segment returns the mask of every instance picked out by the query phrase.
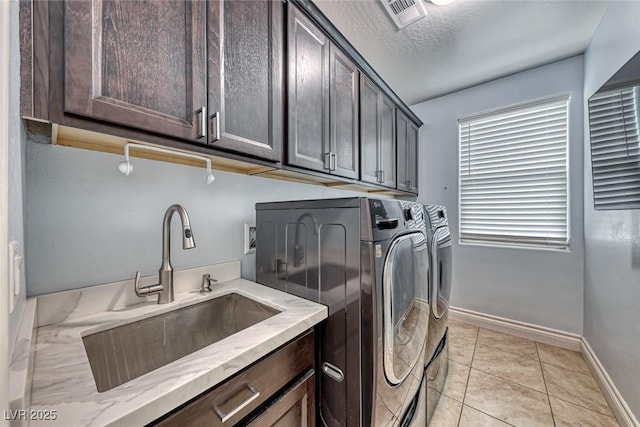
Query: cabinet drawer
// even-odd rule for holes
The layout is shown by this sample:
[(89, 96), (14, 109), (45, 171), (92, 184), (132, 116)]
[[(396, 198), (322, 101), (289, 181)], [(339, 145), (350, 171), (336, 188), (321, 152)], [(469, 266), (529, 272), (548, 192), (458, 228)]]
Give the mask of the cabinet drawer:
[(313, 370), (309, 370), (303, 377), (277, 397), (272, 403), (246, 425), (249, 427), (280, 427), (289, 426), (312, 427), (316, 425), (315, 420), (315, 375)]
[(271, 354), (209, 391), (152, 425), (165, 427), (172, 426), (228, 426), (235, 425), (249, 414), (269, 401), (281, 389), (314, 366), (314, 336), (312, 330), (294, 341)]

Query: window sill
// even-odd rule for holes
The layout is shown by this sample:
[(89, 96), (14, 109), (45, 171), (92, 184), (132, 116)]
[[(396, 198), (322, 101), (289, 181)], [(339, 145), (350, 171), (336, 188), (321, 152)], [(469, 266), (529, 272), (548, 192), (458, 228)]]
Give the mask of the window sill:
[(513, 244), (506, 243), (504, 244), (492, 242), (478, 241), (466, 241), (458, 240), (458, 245), (463, 246), (488, 247), (492, 248), (505, 249), (531, 250), (538, 251), (553, 252), (568, 253), (572, 253), (570, 245), (564, 248), (531, 245), (521, 244), (511, 243)]

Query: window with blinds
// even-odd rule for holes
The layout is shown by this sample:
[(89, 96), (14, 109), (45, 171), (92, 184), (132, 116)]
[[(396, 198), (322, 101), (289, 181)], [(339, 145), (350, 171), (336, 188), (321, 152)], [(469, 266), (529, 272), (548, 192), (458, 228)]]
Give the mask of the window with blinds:
[(638, 105), (640, 101), (640, 85), (599, 92), (589, 99), (590, 134), (592, 161), (594, 204), (595, 209), (599, 210), (616, 209), (635, 209), (640, 208), (640, 141), (638, 127), (640, 116)]
[(562, 97), (475, 116), (459, 120), (459, 209), (460, 241), (555, 248), (567, 248), (569, 243), (568, 209), (568, 97)]

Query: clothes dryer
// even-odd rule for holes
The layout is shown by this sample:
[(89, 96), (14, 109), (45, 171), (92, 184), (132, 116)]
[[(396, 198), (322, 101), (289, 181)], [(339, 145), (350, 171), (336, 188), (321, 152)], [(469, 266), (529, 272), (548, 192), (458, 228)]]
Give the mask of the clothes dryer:
[(430, 393), (427, 399), (427, 421), (431, 419), (448, 374), (448, 325), (449, 303), (452, 281), (452, 245), (446, 207), (437, 205), (424, 205), (428, 216), (429, 226), (428, 236), (431, 250), (431, 268), (429, 280), (431, 315), (429, 326), (425, 364), (425, 375), (428, 389)]

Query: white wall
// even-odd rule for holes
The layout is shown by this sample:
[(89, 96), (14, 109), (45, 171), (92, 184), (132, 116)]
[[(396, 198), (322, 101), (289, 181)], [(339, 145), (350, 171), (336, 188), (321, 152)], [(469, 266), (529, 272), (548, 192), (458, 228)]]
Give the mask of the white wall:
[(29, 143), (27, 151), (27, 188), (26, 195), (28, 259), (28, 294), (34, 295), (130, 278), (139, 270), (145, 275), (156, 274), (161, 262), (162, 221), (165, 210), (173, 203), (181, 203), (189, 213), (197, 248), (183, 251), (177, 229), (179, 218), (174, 215), (171, 257), (174, 268), (179, 269), (241, 259), (243, 278), (255, 278), (255, 254), (243, 255), (244, 223), (255, 223), (255, 203), (265, 201), (358, 196), (356, 192), (215, 171), (216, 179), (212, 185), (203, 184), (204, 169), (133, 158), (134, 173), (127, 177), (118, 172), (117, 166), (124, 156), (100, 153), (66, 147)]
[[(640, 210), (604, 211), (595, 211), (593, 206), (592, 182), (588, 130), (588, 115), (585, 107), (585, 142), (584, 146), (585, 172), (584, 222), (585, 248), (584, 333), (585, 337), (635, 415), (640, 416), (640, 322)], [(603, 84), (640, 49), (640, 2), (628, 1), (613, 1), (603, 18), (585, 54), (584, 103)]]
[[(19, 26), (19, 2), (14, 0), (10, 2), (10, 48), (11, 52), (10, 63), (9, 110), (9, 151), (8, 178), (9, 182), (8, 197), (8, 241), (18, 241), (23, 255), (25, 241), (24, 232), (23, 188), (24, 179), (25, 149), (26, 137), (19, 114), (20, 80)], [(22, 289), (18, 300), (9, 320), (9, 349), (11, 354), (13, 350), (18, 330), (21, 322), (24, 309), (26, 290), (25, 271), (23, 267), (22, 274)]]
[[(418, 200), (425, 203), (444, 204), (448, 210), (454, 243), (453, 285), (451, 303), (454, 306), (575, 333), (582, 333), (583, 299), (583, 238), (582, 234), (583, 130), (582, 100), (583, 58), (579, 56), (499, 79), (416, 105), (412, 108), (425, 124), (421, 130), (420, 173), (420, 194)], [(458, 118), (481, 112), (554, 95), (570, 94), (570, 171), (571, 213), (570, 224), (573, 231), (570, 252), (458, 245)]]
[[(6, 284), (8, 276), (7, 267), (7, 252), (8, 204), (8, 173), (9, 111), (8, 97), (4, 95), (9, 91), (9, 59), (10, 55), (9, 30), (9, 24), (10, 6), (8, 1), (0, 0), (0, 93), (4, 96), (0, 96), (0, 410), (3, 411), (9, 408), (9, 387), (8, 375), (9, 353), (9, 315), (8, 292)], [(0, 426), (8, 426), (8, 421), (0, 417)]]

